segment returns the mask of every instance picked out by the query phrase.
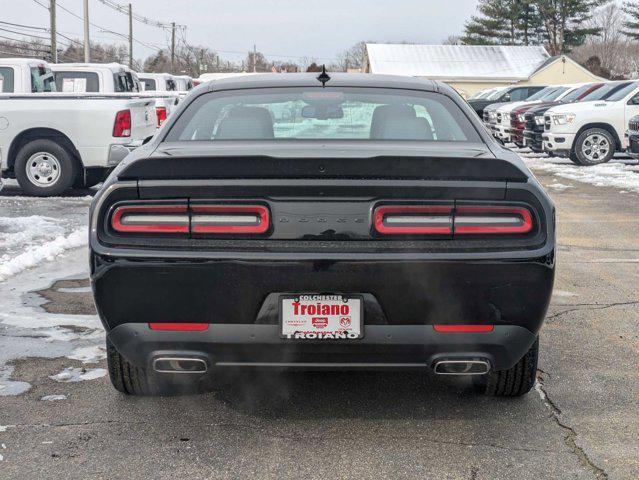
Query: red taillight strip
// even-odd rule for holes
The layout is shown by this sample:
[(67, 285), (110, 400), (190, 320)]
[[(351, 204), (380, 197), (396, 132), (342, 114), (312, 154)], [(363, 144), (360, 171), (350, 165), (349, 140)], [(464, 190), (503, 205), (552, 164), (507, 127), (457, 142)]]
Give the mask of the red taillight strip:
[(494, 330), (494, 325), (447, 325), (439, 324), (437, 325), (433, 325), (434, 330), (439, 333), (475, 333), (490, 332)]
[[(141, 205), (139, 206), (125, 206), (117, 207), (114, 212), (111, 221), (111, 225), (115, 231), (125, 233), (189, 233), (189, 217), (186, 205)], [(128, 215), (132, 217), (136, 214), (140, 214), (138, 218), (139, 223), (135, 224), (135, 218), (129, 223), (126, 222)]]
[[(454, 234), (524, 234), (530, 232), (533, 228), (533, 220), (530, 212), (526, 207), (506, 206), (458, 206), (455, 210), (455, 217)], [(484, 217), (476, 217), (480, 215), (484, 215)]]
[(192, 233), (242, 234), (262, 234), (268, 231), (270, 224), (269, 208), (261, 205), (192, 205), (191, 226)]
[[(386, 234), (417, 235), (421, 234), (442, 235), (448, 235), (452, 233), (452, 213), (453, 207), (444, 205), (389, 205), (377, 207), (374, 212), (374, 226), (377, 233)], [(392, 225), (394, 217), (398, 224)], [(410, 225), (401, 225), (401, 223), (406, 223)]]
[(148, 323), (150, 330), (169, 331), (205, 331), (209, 329), (209, 324), (205, 323)]

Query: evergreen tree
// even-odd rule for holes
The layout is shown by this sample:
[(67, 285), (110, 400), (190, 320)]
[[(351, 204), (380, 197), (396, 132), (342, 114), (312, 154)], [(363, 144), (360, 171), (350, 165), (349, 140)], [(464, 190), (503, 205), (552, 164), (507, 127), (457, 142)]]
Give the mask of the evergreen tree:
[(535, 0), (534, 2), (544, 27), (545, 42), (551, 55), (560, 55), (570, 52), (573, 48), (583, 44), (587, 36), (600, 34), (600, 28), (588, 26), (588, 22), (592, 16), (592, 12), (597, 8), (609, 2), (611, 0)]
[(623, 24), (624, 29), (623, 33), (629, 37), (635, 40), (639, 40), (639, 4), (635, 2), (628, 1), (623, 3), (623, 12), (629, 17)]
[(471, 17), (470, 21), (465, 25), (465, 32), (461, 40), (466, 44), (483, 45), (527, 45), (538, 42), (542, 25), (533, 0), (479, 0), (478, 10), (481, 15)]

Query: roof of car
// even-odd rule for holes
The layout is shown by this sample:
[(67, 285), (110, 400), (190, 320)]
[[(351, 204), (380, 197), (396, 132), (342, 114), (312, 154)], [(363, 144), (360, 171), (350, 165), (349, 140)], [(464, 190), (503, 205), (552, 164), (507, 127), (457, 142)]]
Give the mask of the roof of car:
[[(209, 91), (220, 90), (258, 88), (290, 86), (291, 87), (321, 87), (322, 83), (318, 79), (319, 73), (272, 73), (237, 76), (221, 79), (203, 84)], [(432, 91), (442, 90), (450, 87), (444, 87), (441, 83), (428, 80), (405, 76), (347, 73), (339, 73), (327, 72), (331, 79), (324, 84), (328, 87), (366, 87), (389, 88), (399, 88)]]
[(142, 73), (137, 73), (138, 77), (138, 78), (143, 79), (147, 78), (150, 79), (169, 79), (174, 78), (174, 76), (168, 73), (152, 73), (140, 72)]
[(131, 71), (126, 65), (115, 63), (61, 63), (57, 64), (51, 64), (52, 71), (56, 71), (71, 70), (73, 69), (78, 70), (108, 70), (115, 73), (126, 71)]
[(33, 66), (34, 65), (50, 65), (44, 60), (37, 59), (33, 58), (26, 58), (8, 57), (0, 58), (0, 63), (4, 64), (25, 65)]

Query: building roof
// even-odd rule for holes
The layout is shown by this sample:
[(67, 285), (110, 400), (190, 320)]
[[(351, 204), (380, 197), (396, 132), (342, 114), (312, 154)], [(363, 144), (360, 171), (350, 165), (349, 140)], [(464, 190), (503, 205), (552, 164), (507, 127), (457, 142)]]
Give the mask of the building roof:
[(501, 81), (519, 81), (527, 79), (551, 58), (543, 46), (489, 46), (390, 44), (366, 44), (366, 68), (371, 73), (388, 74), (423, 77), (440, 80), (456, 80), (483, 81), (497, 79)]

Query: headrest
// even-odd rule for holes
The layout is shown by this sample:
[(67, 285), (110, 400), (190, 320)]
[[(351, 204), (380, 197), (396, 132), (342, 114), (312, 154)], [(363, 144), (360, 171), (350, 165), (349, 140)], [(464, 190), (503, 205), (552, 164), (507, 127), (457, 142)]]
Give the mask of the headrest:
[(220, 122), (215, 135), (215, 140), (270, 139), (274, 139), (274, 134), (273, 123), (271, 115), (268, 109), (261, 107), (251, 107), (239, 106), (231, 109), (225, 118)]
[(421, 140), (426, 141), (434, 139), (431, 126), (426, 118), (394, 117), (388, 117), (380, 125), (380, 131), (377, 139), (400, 140)]
[(389, 118), (416, 118), (416, 113), (413, 107), (406, 105), (383, 105), (376, 107), (373, 113), (371, 124), (370, 137), (372, 139), (376, 139), (380, 136), (383, 123)]

